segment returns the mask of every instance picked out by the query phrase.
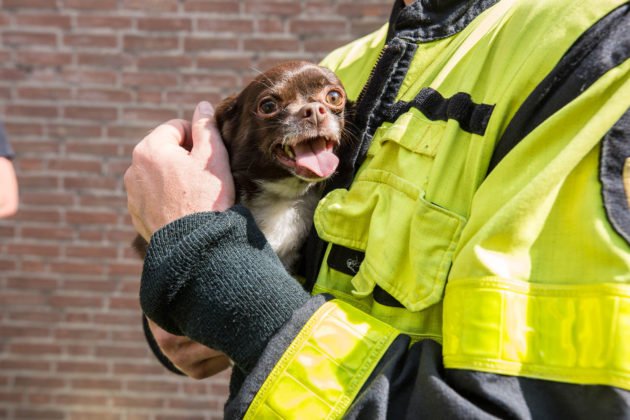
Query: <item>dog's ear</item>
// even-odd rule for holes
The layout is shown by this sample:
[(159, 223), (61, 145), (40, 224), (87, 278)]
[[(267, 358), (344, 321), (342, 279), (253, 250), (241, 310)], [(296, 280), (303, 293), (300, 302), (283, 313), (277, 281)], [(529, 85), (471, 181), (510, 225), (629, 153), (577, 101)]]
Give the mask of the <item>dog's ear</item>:
[(215, 108), (215, 118), (219, 131), (220, 131), (225, 142), (229, 142), (232, 137), (232, 131), (236, 125), (236, 122), (240, 114), (238, 110), (237, 103), (238, 95), (232, 95), (221, 101)]

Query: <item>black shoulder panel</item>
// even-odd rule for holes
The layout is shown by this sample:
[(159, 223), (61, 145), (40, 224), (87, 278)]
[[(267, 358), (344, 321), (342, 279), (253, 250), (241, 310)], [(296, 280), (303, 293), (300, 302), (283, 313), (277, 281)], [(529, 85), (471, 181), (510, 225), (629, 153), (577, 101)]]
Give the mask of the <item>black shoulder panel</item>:
[(556, 66), (528, 97), (516, 113), (496, 145), (487, 173), (491, 172), (507, 153), (532, 131), (548, 118), (577, 97), (608, 71), (622, 63), (630, 57), (630, 5), (626, 3), (608, 14), (585, 32), (571, 47)]
[(628, 169), (624, 172), (626, 160), (630, 160), (630, 109), (628, 109), (622, 117), (605, 136), (601, 146), (600, 165), (600, 180), (602, 184), (602, 192), (605, 209), (612, 226), (624, 239), (630, 243), (630, 191), (627, 184), (624, 184), (624, 178), (629, 176)]

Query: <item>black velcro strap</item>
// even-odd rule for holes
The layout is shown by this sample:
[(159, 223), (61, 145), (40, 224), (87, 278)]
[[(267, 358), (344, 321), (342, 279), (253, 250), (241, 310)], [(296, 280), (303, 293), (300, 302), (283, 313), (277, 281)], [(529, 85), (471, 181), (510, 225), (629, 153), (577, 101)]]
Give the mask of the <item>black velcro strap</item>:
[(450, 119), (457, 121), (463, 130), (473, 134), (483, 135), (484, 134), (494, 107), (493, 105), (474, 103), (469, 94), (460, 92), (449, 98), (443, 97), (440, 93), (433, 89), (428, 87), (422, 89), (418, 94), (411, 102), (399, 101), (392, 106), (387, 114), (386, 121), (393, 122), (403, 114), (407, 112), (412, 108), (415, 108), (422, 112), (427, 118), (433, 121), (441, 120), (446, 121)]
[(348, 275), (352, 276), (356, 275), (365, 256), (364, 252), (347, 248), (339, 245), (333, 244), (329, 253), (327, 261), (328, 266), (333, 269)]
[(554, 68), (527, 98), (515, 114), (495, 148), (487, 173), (491, 172), (502, 159), (524, 138), (544, 121), (576, 98), (608, 71), (622, 63), (630, 57), (630, 5), (626, 4), (619, 7), (596, 23), (580, 36)]

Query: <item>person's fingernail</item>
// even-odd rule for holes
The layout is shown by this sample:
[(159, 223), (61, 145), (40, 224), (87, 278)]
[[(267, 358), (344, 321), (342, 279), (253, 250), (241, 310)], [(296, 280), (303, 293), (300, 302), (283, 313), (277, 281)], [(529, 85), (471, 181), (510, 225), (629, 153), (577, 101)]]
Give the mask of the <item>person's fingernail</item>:
[(208, 102), (207, 101), (203, 101), (198, 104), (199, 113), (206, 116), (210, 116), (214, 114), (214, 109), (212, 105)]

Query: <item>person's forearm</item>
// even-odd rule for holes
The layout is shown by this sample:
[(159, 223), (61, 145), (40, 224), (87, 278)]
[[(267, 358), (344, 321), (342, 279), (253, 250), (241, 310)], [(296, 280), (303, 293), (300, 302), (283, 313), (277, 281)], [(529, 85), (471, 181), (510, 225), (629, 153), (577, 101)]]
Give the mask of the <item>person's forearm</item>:
[(18, 187), (16, 175), (11, 161), (4, 157), (0, 157), (0, 178), (1, 182), (0, 193), (0, 218), (8, 217), (13, 215), (17, 212), (18, 206)]
[(291, 316), (292, 311), (308, 300), (309, 296), (286, 271), (245, 208), (237, 206), (223, 213), (198, 213), (177, 220), (157, 232), (152, 236), (144, 267), (141, 290), (141, 304), (146, 315), (161, 327), (173, 334), (187, 336), (209, 347), (225, 352), (245, 372), (251, 369), (270, 338)]

